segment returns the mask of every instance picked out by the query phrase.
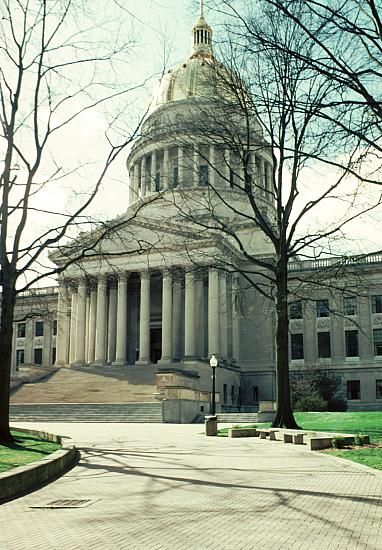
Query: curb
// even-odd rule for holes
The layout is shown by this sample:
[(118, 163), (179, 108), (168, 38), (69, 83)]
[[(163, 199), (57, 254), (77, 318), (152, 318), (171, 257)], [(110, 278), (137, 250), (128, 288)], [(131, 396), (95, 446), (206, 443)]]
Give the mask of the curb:
[[(73, 465), (77, 458), (77, 452), (73, 441), (69, 438), (42, 431), (24, 428), (19, 428), (20, 432), (28, 433), (60, 444), (62, 448), (56, 451), (50, 455), (38, 461), (22, 466), (21, 466), (0, 474), (0, 501), (17, 496), (32, 490), (48, 482), (61, 475)], [(18, 427), (12, 426), (13, 431)]]

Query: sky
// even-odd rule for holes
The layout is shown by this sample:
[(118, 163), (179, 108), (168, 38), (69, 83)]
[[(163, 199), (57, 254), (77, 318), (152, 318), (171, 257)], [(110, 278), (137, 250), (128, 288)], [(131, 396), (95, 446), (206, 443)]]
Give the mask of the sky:
[[(124, 137), (135, 125), (148, 105), (152, 93), (163, 71), (185, 60), (189, 55), (191, 44), (191, 29), (198, 15), (198, 0), (114, 0), (121, 3), (125, 17), (116, 27), (121, 38), (132, 41), (132, 52), (120, 65), (118, 77), (136, 90), (122, 97), (115, 107), (120, 110), (116, 126), (120, 135), (114, 135), (116, 142)], [(97, 162), (103, 157), (107, 144), (103, 134), (113, 112), (99, 109), (95, 111), (87, 111), (80, 117), (75, 126), (61, 133), (53, 145), (54, 153), (57, 157), (57, 161), (68, 162), (68, 157), (72, 158), (73, 166), (77, 165), (79, 158), (84, 165), (80, 173), (71, 176), (70, 183), (44, 190), (44, 205), (39, 198), (39, 206), (57, 205), (68, 213), (74, 208), (78, 198), (85, 194), (90, 184), (97, 175), (99, 168)], [(124, 150), (106, 179), (92, 207), (91, 212), (95, 219), (109, 219), (124, 213), (127, 209), (128, 181), (126, 162), (128, 150)], [(382, 249), (382, 233), (379, 228), (382, 211), (378, 210), (360, 222), (354, 224), (349, 233), (349, 247), (355, 253)], [(113, 19), (112, 1), (92, 0), (99, 7), (93, 11), (98, 13), (99, 21), (94, 21), (96, 29), (98, 22), (101, 28), (94, 31), (94, 41), (107, 33), (107, 29), (102, 27), (102, 20)], [(318, 187), (331, 175), (327, 173), (311, 173), (309, 175), (310, 184), (316, 182)], [(49, 217), (41, 223), (41, 217), (36, 213), (30, 217), (35, 230), (42, 223), (48, 223)], [(327, 221), (331, 213), (325, 210), (316, 213), (317, 219), (313, 222)], [(213, 16), (206, 10), (206, 19), (218, 35)]]

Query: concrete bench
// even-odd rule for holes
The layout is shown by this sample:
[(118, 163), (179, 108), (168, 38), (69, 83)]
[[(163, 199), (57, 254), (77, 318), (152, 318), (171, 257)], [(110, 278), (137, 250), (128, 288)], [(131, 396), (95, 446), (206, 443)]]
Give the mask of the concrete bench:
[(324, 433), (321, 435), (318, 433), (313, 433), (311, 436), (309, 433), (308, 442), (308, 446), (310, 450), (319, 450), (332, 447), (333, 443), (333, 439), (336, 437), (340, 437), (343, 441), (344, 445), (354, 445), (354, 435), (350, 434), (332, 434)]
[(283, 432), (284, 443), (289, 443), (298, 444), (302, 445), (304, 436), (308, 436), (306, 432), (289, 431), (287, 432)]
[(259, 435), (257, 428), (235, 428), (233, 427), (228, 429), (228, 436), (233, 438), (246, 437), (258, 437)]
[(279, 429), (275, 428), (267, 428), (265, 429), (257, 429), (257, 431), (260, 437), (260, 439), (266, 439), (268, 435), (270, 440), (276, 441), (276, 433), (279, 432)]

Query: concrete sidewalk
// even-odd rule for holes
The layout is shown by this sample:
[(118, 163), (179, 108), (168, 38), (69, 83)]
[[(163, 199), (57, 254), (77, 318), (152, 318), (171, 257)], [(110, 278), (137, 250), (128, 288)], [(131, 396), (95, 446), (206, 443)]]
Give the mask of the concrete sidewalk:
[[(0, 506), (0, 548), (6, 550), (57, 550), (94, 549), (154, 550), (255, 549), (269, 550), (306, 549), (382, 549), (382, 475), (348, 462), (333, 460), (300, 447), (256, 439), (204, 438), (201, 425), (125, 424), (44, 424), (35, 426), (72, 437), (82, 452), (82, 459), (78, 466), (56, 482), (27, 496)], [(34, 508), (61, 499), (89, 500), (84, 507), (64, 509)]]

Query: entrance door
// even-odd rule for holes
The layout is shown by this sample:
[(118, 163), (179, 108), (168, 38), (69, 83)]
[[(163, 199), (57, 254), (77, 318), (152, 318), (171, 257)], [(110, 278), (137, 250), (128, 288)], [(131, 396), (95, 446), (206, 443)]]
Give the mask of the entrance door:
[(161, 341), (162, 337), (162, 328), (150, 328), (150, 358), (152, 363), (158, 363), (162, 355), (162, 345)]

